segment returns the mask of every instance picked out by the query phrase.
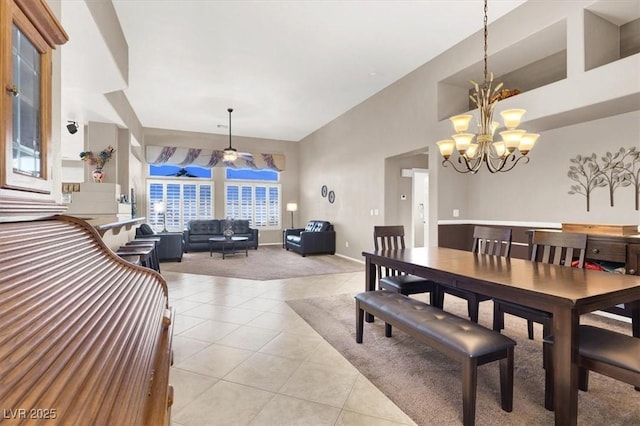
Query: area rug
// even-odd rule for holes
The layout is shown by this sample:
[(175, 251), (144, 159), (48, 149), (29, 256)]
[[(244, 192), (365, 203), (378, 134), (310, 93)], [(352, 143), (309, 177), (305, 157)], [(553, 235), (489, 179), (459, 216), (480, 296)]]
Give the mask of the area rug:
[(258, 280), (268, 280), (326, 274), (331, 274), (364, 271), (364, 264), (335, 255), (323, 254), (302, 256), (294, 252), (285, 250), (280, 246), (260, 246), (257, 250), (249, 249), (246, 257), (244, 251), (231, 255), (226, 255), (224, 260), (220, 252), (214, 252), (210, 258), (209, 252), (193, 252), (185, 253), (181, 262), (161, 262), (161, 271), (207, 275)]
[[(376, 320), (373, 324), (365, 323), (363, 344), (355, 344), (355, 304), (352, 293), (325, 297), (287, 301), (293, 309), (379, 389), (419, 425), (462, 425), (462, 390), (460, 365), (425, 345), (421, 344), (402, 332), (395, 329), (393, 338), (384, 337), (384, 323)], [(535, 341), (527, 340), (526, 321), (507, 315), (505, 319), (505, 334), (517, 341), (515, 356), (514, 384), (514, 409), (510, 414), (500, 409), (498, 363), (492, 363), (479, 367), (476, 413), (476, 425), (551, 425), (555, 422), (553, 413), (544, 409), (544, 371), (542, 367), (542, 344), (540, 340), (541, 328), (536, 328)], [(578, 425), (640, 425), (640, 392), (635, 392), (633, 387), (592, 372), (589, 392), (579, 392)], [(609, 328), (630, 334), (630, 324), (590, 314), (582, 317), (582, 322)], [(445, 297), (445, 310), (461, 316), (466, 316), (466, 302), (454, 297)], [(492, 305), (491, 301), (481, 303), (479, 323), (491, 328)]]

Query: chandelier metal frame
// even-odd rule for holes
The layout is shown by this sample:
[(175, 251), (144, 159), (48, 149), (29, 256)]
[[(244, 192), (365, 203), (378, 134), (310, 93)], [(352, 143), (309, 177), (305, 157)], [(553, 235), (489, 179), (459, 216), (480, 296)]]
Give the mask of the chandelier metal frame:
[[(506, 110), (501, 112), (507, 130), (499, 133), (504, 139), (499, 142), (493, 142), (493, 136), (500, 123), (493, 121), (493, 115), (496, 105), (500, 99), (503, 82), (493, 87), (494, 74), (488, 72), (488, 1), (484, 0), (484, 80), (482, 86), (471, 79), (475, 92), (469, 99), (477, 106), (479, 113), (477, 136), (470, 133), (466, 133), (472, 115), (458, 115), (450, 118), (457, 133), (452, 136), (453, 140), (444, 140), (437, 142), (441, 154), (443, 158), (442, 164), (445, 168), (449, 163), (455, 171), (461, 173), (477, 173), (484, 164), (491, 173), (511, 171), (521, 160), (525, 164), (529, 162), (528, 154), (533, 147), (539, 135), (517, 129), (525, 110), (521, 109)], [(454, 161), (450, 160), (455, 147), (458, 154)], [(474, 136), (476, 136), (476, 142), (472, 143)]]

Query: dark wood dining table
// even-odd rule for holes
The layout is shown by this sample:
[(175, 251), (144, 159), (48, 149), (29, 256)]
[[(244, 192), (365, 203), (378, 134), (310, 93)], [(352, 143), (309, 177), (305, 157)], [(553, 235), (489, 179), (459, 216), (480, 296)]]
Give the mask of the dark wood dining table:
[[(554, 338), (553, 355), (555, 378), (555, 425), (576, 425), (578, 404), (578, 367), (572, 360), (576, 359), (580, 315), (624, 303), (631, 303), (633, 315), (633, 334), (638, 337), (640, 312), (640, 276), (617, 274), (534, 262), (526, 260), (475, 254), (471, 252), (437, 247), (364, 252), (366, 271), (366, 291), (376, 290), (376, 264), (437, 281), (445, 285), (475, 292), (552, 313)], [(367, 321), (373, 321), (372, 316), (367, 316)]]

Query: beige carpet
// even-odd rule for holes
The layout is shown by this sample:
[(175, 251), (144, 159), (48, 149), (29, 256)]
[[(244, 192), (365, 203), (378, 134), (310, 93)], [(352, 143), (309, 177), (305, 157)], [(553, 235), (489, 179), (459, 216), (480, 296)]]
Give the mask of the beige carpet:
[(244, 251), (226, 257), (223, 261), (221, 253), (214, 252), (211, 258), (208, 252), (190, 252), (184, 254), (182, 262), (161, 262), (161, 271), (186, 273), (258, 280), (267, 280), (316, 275), (364, 271), (364, 264), (334, 255), (323, 254), (302, 256), (294, 252), (285, 250), (280, 246), (260, 246), (257, 250), (249, 249), (247, 258)]
[[(400, 331), (394, 330), (394, 338), (384, 337), (384, 324), (378, 320), (373, 324), (365, 324), (363, 344), (355, 344), (355, 312), (353, 294), (290, 301), (286, 302), (364, 375), (413, 419), (418, 425), (462, 425), (462, 400), (460, 366), (443, 355), (412, 339)], [(536, 329), (536, 341), (526, 339), (526, 321), (507, 315), (505, 334), (517, 341), (515, 364), (514, 410), (511, 414), (501, 410), (499, 399), (499, 376), (497, 362), (479, 367), (476, 425), (553, 425), (554, 413), (544, 410), (544, 373), (541, 360), (542, 346), (540, 339), (541, 328)], [(578, 425), (640, 425), (640, 392), (635, 392), (633, 387), (591, 372), (589, 393), (580, 392)], [(583, 316), (583, 323), (589, 323), (630, 333), (630, 324), (591, 315)], [(466, 301), (447, 295), (445, 299), (445, 310), (464, 316), (466, 312)], [(491, 301), (481, 303), (480, 323), (490, 328), (492, 305)]]

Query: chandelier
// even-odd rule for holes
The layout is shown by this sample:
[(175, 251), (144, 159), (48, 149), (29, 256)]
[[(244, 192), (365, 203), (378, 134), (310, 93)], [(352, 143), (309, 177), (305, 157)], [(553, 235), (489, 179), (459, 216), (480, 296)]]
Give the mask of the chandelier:
[(223, 161), (228, 162), (233, 162), (238, 158), (238, 154), (237, 150), (232, 147), (231, 140), (231, 114), (234, 110), (232, 108), (228, 108), (229, 118), (229, 146), (223, 150)]
[[(484, 81), (481, 86), (475, 81), (471, 81), (475, 89), (475, 93), (469, 97), (479, 110), (478, 128), (477, 135), (466, 133), (473, 115), (457, 115), (450, 118), (456, 133), (451, 139), (438, 141), (437, 144), (443, 159), (442, 163), (445, 168), (448, 162), (458, 173), (477, 173), (484, 164), (491, 173), (506, 172), (514, 168), (517, 163), (523, 160), (526, 164), (530, 160), (527, 156), (540, 134), (529, 133), (518, 128), (522, 117), (526, 111), (522, 109), (513, 109), (505, 110), (500, 113), (503, 119), (506, 130), (500, 132), (502, 140), (497, 142), (493, 141), (494, 133), (501, 124), (493, 120), (493, 113), (497, 102), (501, 99), (503, 82), (492, 88), (493, 74), (487, 72), (487, 40), (488, 36), (487, 23), (487, 0), (484, 0)], [(454, 163), (451, 159), (454, 148), (457, 152)]]

